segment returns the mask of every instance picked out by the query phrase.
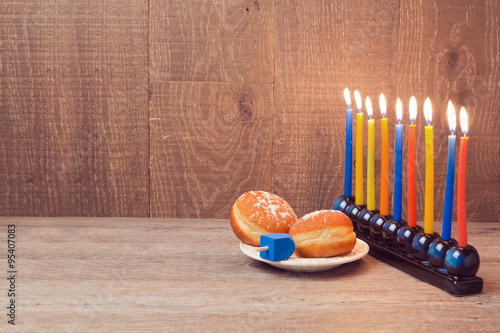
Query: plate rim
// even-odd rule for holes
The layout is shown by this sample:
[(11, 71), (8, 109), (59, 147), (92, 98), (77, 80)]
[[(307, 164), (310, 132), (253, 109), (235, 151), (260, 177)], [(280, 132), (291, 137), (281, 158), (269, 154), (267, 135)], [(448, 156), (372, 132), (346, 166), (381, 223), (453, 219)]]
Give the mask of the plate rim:
[[(287, 260), (279, 261), (272, 261), (262, 258), (256, 253), (255, 253), (248, 249), (256, 247), (240, 241), (240, 249), (244, 254), (253, 259), (272, 265), (272, 266), (284, 269), (299, 269), (303, 271), (308, 271), (308, 267), (312, 271), (325, 270), (358, 260), (367, 255), (369, 251), (369, 245), (360, 238), (356, 238), (356, 244), (353, 250), (357, 247), (361, 247), (361, 252), (351, 255), (352, 251), (346, 254), (338, 256), (323, 258), (301, 258), (293, 257)], [(325, 259), (321, 261), (316, 261), (316, 259)]]

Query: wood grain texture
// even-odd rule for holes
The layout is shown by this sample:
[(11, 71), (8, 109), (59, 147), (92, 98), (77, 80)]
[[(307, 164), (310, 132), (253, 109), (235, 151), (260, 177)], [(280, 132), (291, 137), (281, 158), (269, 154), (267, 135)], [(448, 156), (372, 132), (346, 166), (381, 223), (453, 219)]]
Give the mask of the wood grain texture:
[[(313, 3), (300, 1), (281, 1), (277, 3), (276, 46), (276, 72), (274, 101), (275, 129), (273, 144), (273, 191), (285, 197), (292, 205), (299, 216), (315, 210), (331, 208), (336, 197), (343, 193), (343, 185), (345, 134), (345, 104), (342, 91), (347, 85), (352, 91), (359, 89), (364, 99), (368, 94), (372, 98), (374, 106), (378, 106), (378, 95), (383, 91), (389, 99), (393, 99), (396, 85), (399, 12), (398, 1), (391, 0), (368, 4), (360, 2), (336, 2), (322, 1)], [(377, 152), (376, 164), (379, 165), (380, 152)]]
[(169, 1), (151, 0), (150, 4), (151, 80), (173, 81), (257, 82), (272, 82), (274, 62), (274, 29), (275, 9), (274, 0), (235, 0), (206, 1), (200, 0), (178, 1)]
[(246, 84), (172, 82), (153, 84), (151, 110), (151, 217), (175, 216), (186, 217), (228, 217), (233, 202), (244, 192), (255, 189), (270, 190), (271, 182), (272, 137), (273, 129), (272, 98), (272, 84)]
[[(458, 113), (461, 105), (467, 109), (470, 123), (467, 168), (467, 213), (469, 221), (498, 221), (495, 202), (500, 200), (498, 157), (500, 153), (500, 138), (497, 133), (500, 124), (497, 111), (500, 106), (499, 85), (500, 78), (498, 53), (500, 53), (499, 44), (500, 27), (498, 21), (500, 14), (500, 7), (497, 1), (461, 1), (450, 3), (435, 1), (401, 1), (401, 20), (399, 36), (398, 93), (406, 102), (414, 94), (419, 102), (417, 165), (417, 190), (419, 219), (423, 218), (424, 210), (424, 181), (425, 177), (424, 130), (425, 123), (422, 106), (425, 98), (430, 97), (433, 104), (433, 120), (435, 147), (435, 219), (441, 219), (443, 210), (446, 174), (448, 124), (446, 112), (448, 100), (453, 102)], [(461, 136), (460, 127), (457, 126), (457, 139)], [(456, 206), (453, 213), (456, 221)], [(457, 167), (458, 165), (458, 144), (457, 146)]]
[(243, 192), (256, 189), (271, 191), (273, 116), (274, 29), (275, 8), (274, 1), (224, 1), (210, 2), (198, 1), (150, 1), (151, 108), (150, 130), (151, 150), (151, 194), (150, 217), (228, 217), (231, 205)]
[(147, 3), (131, 0), (110, 2), (93, 1), (73, 2), (47, 1), (8, 1), (0, 4), (2, 18), (0, 28), (0, 122), (1, 142), (0, 153), (0, 215), (85, 216), (148, 216), (148, 135), (147, 12)]
[[(297, 273), (284, 271), (253, 260), (243, 255), (227, 220), (60, 218), (0, 218), (0, 239), (7, 239), (7, 224), (16, 224), (17, 256), (17, 329), (22, 331), (53, 332), (124, 331), (203, 332), (299, 332), (303, 331), (328, 332), (447, 331), (451, 326), (455, 332), (498, 332), (497, 316), (500, 309), (499, 250), (500, 229), (487, 223), (473, 223), (470, 229), (470, 239), (481, 255), (481, 265), (478, 275), (484, 279), (483, 293), (464, 297), (456, 297), (420, 281), (369, 256), (329, 271), (314, 273)], [(1, 321), (0, 329), (8, 328), (6, 321)], [(410, 314), (416, 319), (426, 320), (407, 320)], [(381, 318), (389, 314), (391, 319)], [(5, 294), (0, 301), (6, 302)]]
[[(446, 3), (434, 0), (332, 1), (271, 0), (107, 1), (84, 0), (79, 2), (14, 0), (0, 3), (0, 215), (79, 216), (228, 217), (231, 204), (243, 191), (261, 189), (275, 192), (291, 203), (299, 216), (317, 209), (330, 208), (335, 198), (343, 192), (345, 107), (342, 91), (346, 86), (373, 100), (376, 123), (376, 200), (379, 204), (380, 143), (378, 97), (381, 92), (387, 96), (391, 152), (394, 144), (394, 105), (396, 97), (401, 97), (405, 107), (404, 125), (408, 125), (407, 106), (410, 96), (416, 95), (420, 109), (417, 134), (417, 177), (418, 217), (421, 222), (424, 211), (424, 123), (422, 107), (425, 97), (430, 97), (434, 106), (435, 172), (435, 221), (441, 220), (445, 186), (448, 125), (445, 116), (447, 99), (467, 108), (471, 125), (467, 174), (468, 220), (472, 221), (497, 221), (500, 212), (494, 203), (500, 200), (499, 137), (496, 133), (500, 123), (496, 113), (499, 107), (500, 6), (493, 0), (462, 0)], [(392, 189), (394, 157), (391, 153), (390, 185)], [(403, 196), (403, 211), (406, 216), (406, 195)]]

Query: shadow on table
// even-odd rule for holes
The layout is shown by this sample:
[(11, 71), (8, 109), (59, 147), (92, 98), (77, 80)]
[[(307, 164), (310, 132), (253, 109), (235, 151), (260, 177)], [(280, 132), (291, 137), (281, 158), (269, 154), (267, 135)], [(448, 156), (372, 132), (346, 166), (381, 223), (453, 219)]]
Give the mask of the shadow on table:
[(269, 265), (263, 262), (255, 261), (249, 262), (248, 266), (254, 268), (258, 269), (262, 271), (262, 273), (271, 274), (282, 277), (295, 277), (306, 278), (312, 280), (329, 280), (333, 278), (340, 278), (349, 277), (350, 275), (357, 274), (363, 265), (363, 260), (359, 260), (354, 262), (344, 264), (325, 271), (315, 272), (301, 272), (289, 271), (285, 270), (275, 267)]

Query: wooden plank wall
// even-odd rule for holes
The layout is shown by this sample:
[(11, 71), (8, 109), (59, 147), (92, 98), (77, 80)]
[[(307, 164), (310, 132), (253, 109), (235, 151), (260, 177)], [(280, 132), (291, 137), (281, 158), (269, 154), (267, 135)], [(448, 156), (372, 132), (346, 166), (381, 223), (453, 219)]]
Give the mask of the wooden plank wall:
[(53, 216), (148, 216), (149, 188), (148, 149), (148, 6), (144, 1), (127, 0), (113, 1), (88, 0), (75, 2), (59, 1), (26, 1), (15, 0), (0, 2), (0, 215)]
[(204, 217), (228, 217), (231, 205), (241, 193), (251, 189), (259, 188), (271, 191), (273, 123), (273, 95), (275, 4), (271, 1), (178, 1), (150, 1), (151, 99), (151, 211), (151, 216)]
[[(498, 221), (500, 192), (498, 117), (500, 70), (500, 8), (495, 0), (462, 0), (453, 2), (396, 0), (366, 1), (177, 0), (144, 2), (136, 0), (64, 2), (53, 0), (27, 2), (18, 0), (0, 3), (0, 215), (180, 217), (227, 218), (232, 203), (245, 191), (259, 189), (275, 192), (291, 203), (299, 216), (314, 210), (328, 208), (342, 191), (343, 182), (345, 107), (342, 91), (346, 86), (370, 97), (376, 107), (381, 91), (388, 97), (389, 128), (395, 128), (394, 101), (399, 95), (406, 106), (413, 94), (419, 103), (417, 160), (418, 214), (423, 218), (424, 188), (423, 100), (428, 96), (434, 104), (436, 203), (435, 220), (441, 220), (446, 172), (447, 136), (446, 104), (449, 99), (468, 110), (470, 122), (470, 142), (467, 175), (468, 216), (470, 221)], [(375, 159), (377, 176), (381, 155), (377, 149)], [(375, 121), (381, 117), (375, 106)], [(407, 107), (404, 122), (408, 124)]]

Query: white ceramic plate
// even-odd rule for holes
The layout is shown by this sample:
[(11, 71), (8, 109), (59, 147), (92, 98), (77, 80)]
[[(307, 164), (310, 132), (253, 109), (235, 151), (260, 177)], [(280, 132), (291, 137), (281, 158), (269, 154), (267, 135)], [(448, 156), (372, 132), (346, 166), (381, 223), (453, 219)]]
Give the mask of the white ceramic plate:
[(264, 262), (270, 265), (286, 270), (302, 272), (315, 272), (328, 270), (346, 263), (352, 262), (360, 259), (368, 253), (370, 246), (362, 240), (358, 239), (354, 248), (350, 253), (338, 256), (325, 258), (299, 258), (294, 255), (287, 260), (279, 261), (274, 262), (261, 258), (259, 252), (255, 250), (256, 247), (240, 242), (240, 248), (243, 253), (253, 259)]

